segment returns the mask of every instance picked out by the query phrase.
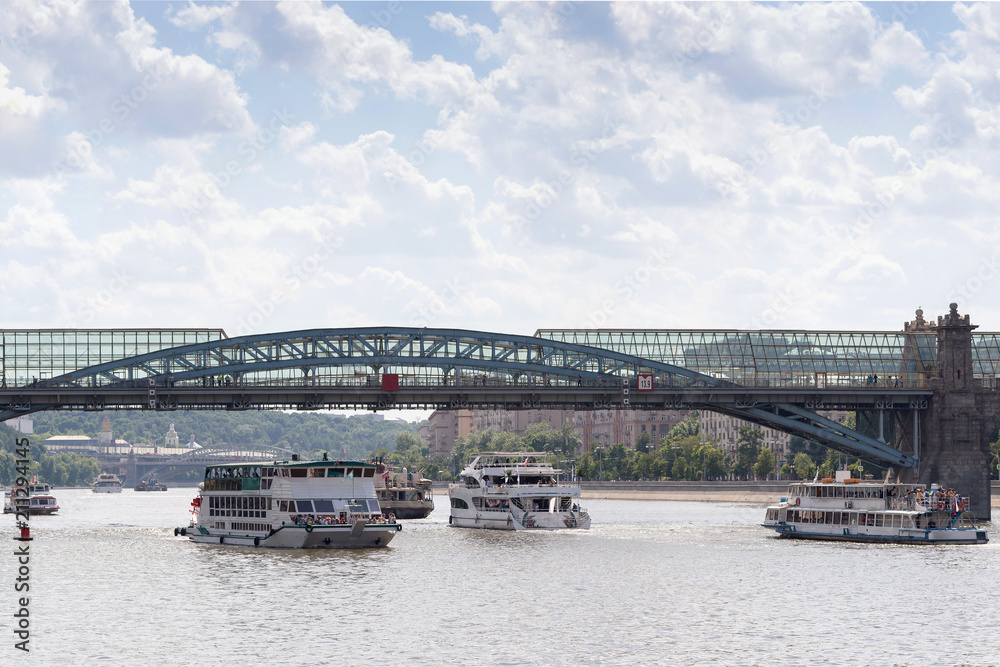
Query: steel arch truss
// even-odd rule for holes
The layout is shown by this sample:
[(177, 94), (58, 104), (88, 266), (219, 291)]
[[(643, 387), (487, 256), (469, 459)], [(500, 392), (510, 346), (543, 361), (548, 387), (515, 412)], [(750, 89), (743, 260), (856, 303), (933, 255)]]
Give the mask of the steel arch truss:
[(905, 467), (916, 468), (918, 464), (917, 459), (877, 439), (867, 436), (816, 413), (792, 404), (776, 404), (764, 407), (749, 407), (737, 410), (713, 405), (710, 409), (823, 444), (833, 449), (881, 466)]
[(530, 374), (550, 376), (551, 380), (569, 384), (579, 379), (632, 378), (638, 373), (651, 373), (657, 383), (691, 387), (732, 386), (728, 382), (680, 367), (603, 349), (538, 338), (459, 330), (398, 328), (363, 328), (355, 329), (323, 329), (239, 337), (173, 348), (81, 369), (47, 380), (47, 386), (104, 387), (151, 381), (154, 386), (177, 385), (225, 375), (240, 384), (279, 384), (297, 382), (309, 377), (342, 382), (385, 373), (398, 373), (402, 382), (440, 386), (461, 372), (491, 372), (507, 375), (516, 380)]
[[(177, 395), (206, 388), (213, 392), (223, 385), (234, 393), (227, 409), (251, 409), (269, 406), (254, 402), (250, 391), (294, 387), (316, 393), (303, 394), (299, 409), (324, 408), (324, 392), (375, 391), (385, 374), (396, 374), (400, 389), (451, 391), (446, 407), (457, 408), (469, 405), (462, 389), (476, 386), (480, 395), (500, 395), (515, 389), (529, 392), (528, 398), (543, 392), (590, 392), (592, 408), (629, 407), (623, 396), (639, 374), (651, 374), (654, 390), (667, 393), (689, 390), (739, 390), (739, 384), (677, 366), (615, 351), (551, 339), (462, 330), (414, 328), (353, 328), (309, 330), (238, 337), (177, 347), (79, 369), (44, 382), (50, 399), (67, 400), (70, 393), (86, 394), (86, 404), (45, 403), (39, 395), (36, 404), (14, 395), (0, 418), (53, 407), (104, 409), (103, 397), (125, 388), (148, 387), (148, 409), (178, 409)], [(883, 443), (793, 404), (770, 400), (767, 404), (714, 402), (694, 401), (717, 411), (818, 441), (828, 446), (883, 465), (915, 467), (915, 459)], [(400, 407), (391, 390), (382, 391), (372, 409)], [(538, 407), (537, 401), (521, 399), (520, 407)], [(198, 407), (219, 407), (218, 403), (204, 402)]]

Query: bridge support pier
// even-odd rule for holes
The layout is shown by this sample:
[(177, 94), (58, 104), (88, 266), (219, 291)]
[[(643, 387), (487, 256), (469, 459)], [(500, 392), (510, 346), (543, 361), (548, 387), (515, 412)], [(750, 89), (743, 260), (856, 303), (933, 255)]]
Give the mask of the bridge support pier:
[(904, 472), (903, 476), (924, 484), (938, 483), (970, 498), (976, 518), (983, 520), (991, 520), (991, 499), (989, 479), (989, 437), (983, 417), (983, 406), (978, 404), (986, 398), (973, 381), (972, 331), (977, 326), (970, 324), (968, 315), (960, 316), (953, 302), (948, 315), (937, 319), (937, 363), (935, 376), (930, 380), (933, 394), (927, 410), (920, 416), (919, 433), (919, 469)]
[(137, 471), (137, 461), (134, 452), (130, 451), (126, 464), (126, 479), (128, 484), (131, 485), (138, 483), (139, 479)]

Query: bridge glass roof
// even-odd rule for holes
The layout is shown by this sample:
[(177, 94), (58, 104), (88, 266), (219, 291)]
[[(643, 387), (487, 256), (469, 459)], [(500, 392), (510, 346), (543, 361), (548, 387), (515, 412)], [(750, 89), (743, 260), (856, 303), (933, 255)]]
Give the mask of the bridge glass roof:
[(40, 380), (53, 377), (93, 365), (173, 347), (223, 339), (227, 337), (223, 329), (170, 329), (32, 330), (8, 329), (0, 331), (0, 376), (4, 377), (9, 385), (26, 385), (35, 378)]
[[(680, 366), (747, 386), (855, 386), (869, 382), (868, 376), (878, 375), (878, 383), (911, 387), (925, 386), (935, 371), (937, 345), (935, 332), (866, 332), (691, 330), (556, 330), (541, 329), (534, 334), (539, 337), (563, 342), (594, 346)], [(992, 380), (1000, 373), (1000, 333), (973, 333), (974, 374)]]

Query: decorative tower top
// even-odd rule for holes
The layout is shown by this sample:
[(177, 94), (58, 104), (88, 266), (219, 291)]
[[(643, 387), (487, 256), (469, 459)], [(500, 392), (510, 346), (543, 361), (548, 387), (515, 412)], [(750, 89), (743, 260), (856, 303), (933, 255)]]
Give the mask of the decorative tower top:
[(968, 390), (973, 388), (972, 331), (979, 325), (972, 325), (968, 314), (963, 316), (958, 313), (958, 305), (951, 302), (949, 314), (938, 318), (937, 335), (937, 368), (936, 379), (939, 383), (936, 387), (947, 391)]
[(98, 441), (100, 445), (109, 446), (112, 444), (112, 435), (110, 419), (106, 416), (105, 416), (102, 422), (101, 429), (98, 435)]
[(165, 436), (165, 447), (179, 447), (179, 437), (174, 427), (174, 423), (172, 421), (169, 430)]
[(938, 321), (938, 326), (963, 327), (968, 327), (971, 329), (977, 328), (979, 325), (971, 325), (969, 314), (963, 316), (958, 313), (958, 303), (951, 303), (949, 306), (950, 310), (948, 314), (944, 316), (939, 316)]
[(923, 317), (923, 312), (922, 308), (918, 308), (915, 312), (915, 319), (910, 322), (904, 323), (904, 331), (910, 331), (914, 332), (925, 331), (932, 331), (935, 325), (935, 322), (927, 322)]

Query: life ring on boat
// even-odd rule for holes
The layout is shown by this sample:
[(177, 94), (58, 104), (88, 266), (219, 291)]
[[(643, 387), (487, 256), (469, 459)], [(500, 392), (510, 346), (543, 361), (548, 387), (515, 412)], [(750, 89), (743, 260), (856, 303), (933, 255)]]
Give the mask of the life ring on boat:
[(942, 500), (938, 500), (937, 503), (937, 510), (942, 511), (945, 509), (945, 502)]
[(253, 543), (255, 547), (259, 547), (260, 541), (260, 537), (255, 535)]
[(305, 531), (311, 533), (313, 530), (313, 526), (310, 524), (306, 524), (305, 527)]
[(799, 497), (796, 497), (794, 503), (796, 507), (800, 506), (801, 501)]

